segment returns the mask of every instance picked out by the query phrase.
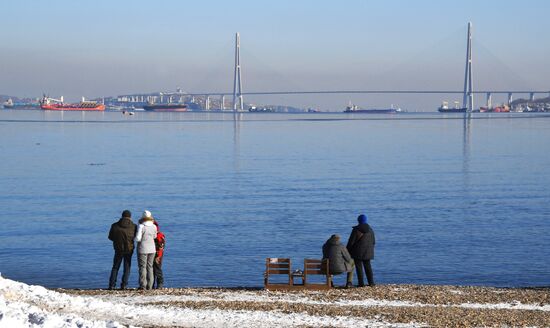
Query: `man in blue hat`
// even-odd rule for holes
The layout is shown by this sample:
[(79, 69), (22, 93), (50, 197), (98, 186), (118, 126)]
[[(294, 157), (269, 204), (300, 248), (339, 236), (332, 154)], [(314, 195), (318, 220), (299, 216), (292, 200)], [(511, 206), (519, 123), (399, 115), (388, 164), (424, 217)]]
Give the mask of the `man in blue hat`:
[(358, 287), (364, 287), (363, 268), (366, 274), (369, 286), (375, 286), (372, 269), (370, 261), (374, 258), (375, 234), (371, 227), (367, 223), (367, 217), (364, 213), (358, 216), (358, 225), (353, 227), (351, 234), (348, 240), (347, 248), (351, 256), (354, 260), (358, 279)]

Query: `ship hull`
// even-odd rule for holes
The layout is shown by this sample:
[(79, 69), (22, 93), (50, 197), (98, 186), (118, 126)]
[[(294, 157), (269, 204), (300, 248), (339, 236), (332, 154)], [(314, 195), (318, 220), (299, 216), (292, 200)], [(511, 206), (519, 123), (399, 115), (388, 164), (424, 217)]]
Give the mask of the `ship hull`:
[(99, 104), (93, 107), (82, 107), (79, 105), (70, 105), (48, 104), (44, 104), (39, 107), (43, 110), (67, 111), (103, 111), (105, 110), (105, 106), (103, 104)]
[(396, 113), (399, 111), (395, 109), (358, 109), (356, 110), (346, 110), (343, 112), (348, 113), (356, 113), (375, 114), (379, 114)]
[(182, 105), (177, 104), (172, 105), (169, 104), (165, 105), (147, 105), (143, 106), (144, 111), (165, 112), (184, 112), (188, 110), (187, 105)]
[(466, 112), (467, 108), (449, 108), (451, 109), (438, 108), (438, 111), (442, 113), (464, 113)]

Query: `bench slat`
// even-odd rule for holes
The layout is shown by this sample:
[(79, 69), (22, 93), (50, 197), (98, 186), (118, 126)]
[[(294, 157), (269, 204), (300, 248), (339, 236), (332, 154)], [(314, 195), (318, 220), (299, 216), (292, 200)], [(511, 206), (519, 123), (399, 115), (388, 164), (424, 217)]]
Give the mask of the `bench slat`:
[(290, 270), (288, 269), (268, 269), (267, 272), (269, 274), (289, 274), (290, 272)]
[(290, 269), (290, 264), (288, 263), (284, 264), (286, 263), (282, 263), (274, 264), (270, 263), (266, 266), (268, 266), (268, 268), (286, 268)]
[(308, 269), (322, 268), (323, 266), (324, 265), (317, 264), (313, 265), (309, 264), (304, 267)]
[(271, 264), (280, 263), (290, 263), (290, 258), (266, 258), (266, 262)]

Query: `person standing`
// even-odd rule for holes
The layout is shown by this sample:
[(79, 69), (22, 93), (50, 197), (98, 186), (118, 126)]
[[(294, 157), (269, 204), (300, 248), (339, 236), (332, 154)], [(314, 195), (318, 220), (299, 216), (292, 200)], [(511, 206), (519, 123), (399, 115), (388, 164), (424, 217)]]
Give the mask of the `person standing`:
[(124, 262), (123, 273), (121, 285), (122, 290), (126, 289), (130, 273), (131, 261), (134, 249), (134, 239), (136, 231), (136, 224), (133, 223), (131, 219), (131, 212), (128, 210), (123, 210), (120, 220), (112, 224), (109, 232), (108, 239), (112, 241), (115, 253), (114, 255), (113, 264), (110, 276), (108, 289), (111, 290), (115, 288), (119, 269), (122, 262)]
[(165, 236), (160, 230), (157, 220), (155, 218), (154, 223), (157, 229), (157, 234), (155, 240), (156, 253), (153, 266), (153, 270), (155, 281), (154, 288), (159, 289), (163, 288), (164, 281), (162, 268), (162, 264), (164, 252), (165, 244)]
[(154, 239), (156, 238), (157, 233), (157, 229), (153, 222), (155, 221), (150, 211), (145, 210), (142, 215), (134, 241), (138, 242), (138, 255), (139, 277), (139, 290), (148, 289), (146, 290), (152, 289), (154, 281), (153, 265), (156, 252)]
[(367, 224), (367, 215), (362, 214), (357, 217), (358, 225), (353, 227), (352, 231), (348, 240), (347, 248), (351, 256), (354, 260), (356, 269), (359, 287), (364, 287), (363, 268), (366, 274), (369, 286), (375, 286), (373, 273), (370, 261), (374, 258), (375, 236), (373, 229)]
[(329, 273), (332, 275), (337, 275), (346, 272), (347, 274), (347, 279), (346, 288), (352, 287), (353, 283), (353, 260), (349, 253), (347, 249), (340, 241), (340, 235), (334, 234), (329, 238), (323, 246), (323, 259), (329, 259)]

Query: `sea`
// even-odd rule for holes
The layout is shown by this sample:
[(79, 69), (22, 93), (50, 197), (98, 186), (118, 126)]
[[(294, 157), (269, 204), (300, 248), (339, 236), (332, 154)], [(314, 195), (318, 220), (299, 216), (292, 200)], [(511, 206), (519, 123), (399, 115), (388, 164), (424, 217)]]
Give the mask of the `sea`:
[[(376, 235), (375, 257), (372, 264), (377, 284), (482, 285), (504, 287), (550, 286), (550, 114), (475, 113), (469, 120), (461, 114), (420, 113), (379, 114), (309, 113), (240, 113), (202, 112), (168, 113), (138, 112), (131, 116), (116, 112), (57, 112), (33, 110), (0, 110), (0, 270), (2, 277), (53, 288), (107, 288), (114, 250), (107, 237), (110, 227), (126, 208), (132, 212), (135, 223), (145, 209), (151, 211), (167, 238), (164, 265), (165, 287), (221, 286), (226, 287), (262, 287), (266, 257), (291, 258), (293, 269), (302, 269), (304, 258), (320, 258), (322, 245), (333, 234), (339, 234), (345, 244), (359, 214), (365, 213)], [(138, 265), (134, 255), (129, 287), (138, 287)], [(345, 277), (338, 277), (337, 284), (345, 283)]]

